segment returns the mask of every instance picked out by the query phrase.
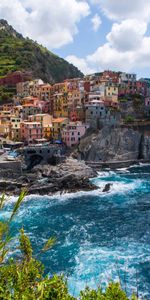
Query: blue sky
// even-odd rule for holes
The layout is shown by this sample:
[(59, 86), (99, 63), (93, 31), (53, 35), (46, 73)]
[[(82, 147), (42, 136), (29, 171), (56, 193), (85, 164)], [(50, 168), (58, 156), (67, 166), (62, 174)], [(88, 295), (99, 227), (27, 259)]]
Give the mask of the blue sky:
[[(91, 19), (91, 15), (82, 20), (79, 24), (78, 29), (78, 33), (79, 34), (75, 35), (73, 43), (70, 44), (63, 47), (59, 49), (54, 49), (55, 52), (64, 57), (71, 54), (77, 55), (81, 57), (84, 57), (89, 54), (94, 52), (99, 46), (101, 43), (101, 45), (105, 43), (106, 39), (106, 34), (110, 31), (112, 22), (108, 20), (105, 16), (104, 16), (100, 14), (99, 15), (101, 19), (102, 23), (98, 29), (97, 31), (94, 31), (92, 27)], [(97, 12), (94, 8), (92, 12), (93, 17)]]
[(80, 70), (86, 74), (101, 71), (106, 69), (119, 70), (138, 73), (138, 77), (150, 77), (150, 20), (150, 0), (58, 0), (0, 0), (0, 17), (5, 19), (18, 31), (45, 46), (50, 50), (77, 66)]

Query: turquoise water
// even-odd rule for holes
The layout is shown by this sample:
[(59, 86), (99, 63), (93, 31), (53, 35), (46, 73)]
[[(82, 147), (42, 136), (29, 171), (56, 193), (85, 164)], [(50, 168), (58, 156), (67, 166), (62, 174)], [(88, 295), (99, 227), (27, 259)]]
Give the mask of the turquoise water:
[[(120, 276), (123, 287), (127, 286), (128, 291), (136, 290), (137, 284), (139, 291), (143, 294), (150, 296), (150, 166), (132, 167), (133, 168), (119, 170), (115, 172), (109, 171), (99, 173), (97, 178), (93, 179), (94, 183), (99, 186), (98, 190), (91, 192), (82, 192), (74, 194), (49, 197), (32, 196), (27, 198), (22, 205), (12, 225), (12, 236), (17, 237), (20, 229), (23, 225), (26, 232), (30, 237), (35, 251), (36, 257), (41, 259), (46, 268), (46, 272), (52, 273), (54, 272), (66, 274), (68, 278), (69, 288), (73, 295), (78, 295), (79, 291), (87, 285), (91, 287), (95, 287), (100, 284), (103, 286), (112, 279), (117, 281)], [(41, 254), (40, 250), (45, 242), (51, 236), (57, 236), (57, 243), (53, 249), (45, 254)], [(6, 204), (4, 213), (1, 214), (1, 218), (7, 219), (14, 204), (15, 199), (13, 198)], [(16, 239), (13, 239), (11, 246), (12, 252), (19, 256)], [(108, 182), (112, 183), (111, 189), (109, 193), (103, 194), (102, 189)]]

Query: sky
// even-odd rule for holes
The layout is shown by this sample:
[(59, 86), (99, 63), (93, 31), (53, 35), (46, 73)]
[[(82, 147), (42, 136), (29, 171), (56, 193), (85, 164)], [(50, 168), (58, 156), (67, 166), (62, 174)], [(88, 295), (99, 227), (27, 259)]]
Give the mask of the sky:
[(0, 18), (6, 19), (17, 31), (47, 47), (48, 49), (62, 57), (79, 68), (85, 74), (89, 74), (106, 70), (124, 71), (137, 73), (139, 77), (150, 77), (150, 0), (0, 0)]

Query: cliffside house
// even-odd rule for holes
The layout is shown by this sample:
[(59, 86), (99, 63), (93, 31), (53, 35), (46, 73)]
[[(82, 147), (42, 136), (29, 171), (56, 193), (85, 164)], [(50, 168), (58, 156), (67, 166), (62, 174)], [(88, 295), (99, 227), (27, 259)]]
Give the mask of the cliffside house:
[(82, 137), (84, 136), (86, 131), (89, 127), (89, 125), (85, 124), (84, 124), (81, 122), (70, 122), (62, 131), (62, 139), (65, 144), (69, 147), (71, 147), (79, 143), (81, 138)]

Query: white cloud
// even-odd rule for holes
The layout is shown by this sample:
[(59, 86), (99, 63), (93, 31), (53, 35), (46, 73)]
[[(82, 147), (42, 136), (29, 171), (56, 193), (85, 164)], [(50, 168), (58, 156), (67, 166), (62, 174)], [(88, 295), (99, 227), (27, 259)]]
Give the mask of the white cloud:
[(69, 56), (69, 61), (73, 63), (79, 67), (85, 74), (103, 70), (110, 69), (118, 71), (120, 70), (128, 72), (137, 67), (137, 66), (142, 68), (150, 66), (150, 37), (146, 37), (145, 35), (147, 28), (147, 24), (142, 21), (140, 22), (135, 19), (130, 19), (121, 22), (120, 24), (117, 23), (113, 24), (111, 32), (106, 36), (106, 43), (97, 48), (95, 52), (83, 58), (78, 59), (77, 57), (73, 56)]
[(87, 63), (86, 59), (77, 57), (78, 56), (72, 55), (70, 55), (65, 58), (68, 62), (73, 64), (78, 67), (78, 69), (82, 71), (85, 75), (87, 74), (91, 74), (96, 72), (96, 67), (91, 68), (89, 64), (88, 66), (88, 61)]
[(17, 0), (4, 0), (0, 2), (0, 18), (8, 19), (8, 22), (24, 35), (34, 39), (43, 44), (51, 49), (54, 48), (58, 48), (69, 43), (73, 41), (73, 37), (78, 31), (77, 25), (81, 19), (89, 15), (90, 11), (89, 5), (85, 1), (71, 0), (45, 0), (43, 3), (43, 0), (23, 0), (25, 1)]
[(100, 16), (97, 14), (95, 14), (95, 15), (91, 20), (93, 26), (93, 30), (96, 32), (97, 32), (99, 28), (102, 23)]
[(129, 19), (122, 21), (121, 24), (116, 23), (114, 24), (113, 24), (111, 32), (108, 34), (106, 38), (110, 45), (114, 48), (120, 51), (130, 51), (139, 48), (141, 45), (144, 34), (146, 33), (147, 27), (146, 23), (135, 19)]
[(108, 18), (115, 20), (121, 20), (129, 18), (136, 18), (142, 20), (146, 20), (148, 21), (150, 17), (150, 1), (148, 0), (101, 0), (89, 0), (90, 3), (98, 5), (100, 8)]
[(98, 69), (102, 69), (103, 70), (108, 69), (117, 70), (122, 70), (127, 71), (132, 68), (133, 64), (133, 53), (131, 52), (120, 52), (112, 47), (111, 47), (109, 43), (107, 43), (97, 49), (93, 54), (89, 55), (86, 57), (86, 61), (91, 65), (95, 66), (96, 65)]

